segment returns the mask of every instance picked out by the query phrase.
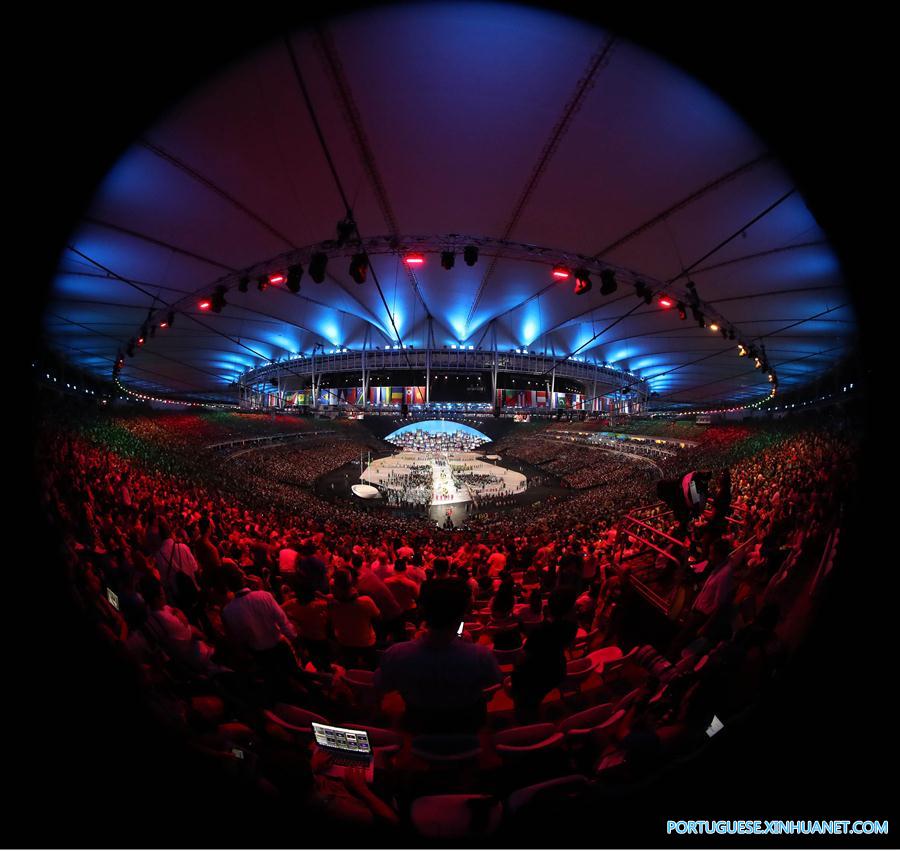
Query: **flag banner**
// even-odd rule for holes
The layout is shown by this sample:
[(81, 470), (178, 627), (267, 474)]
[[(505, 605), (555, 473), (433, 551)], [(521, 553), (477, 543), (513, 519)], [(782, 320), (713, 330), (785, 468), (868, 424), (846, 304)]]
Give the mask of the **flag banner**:
[(372, 405), (379, 406), (389, 405), (391, 401), (392, 388), (388, 386), (374, 386), (369, 388), (369, 401)]
[(554, 393), (554, 403), (556, 408), (578, 410), (583, 408), (584, 395), (576, 393)]

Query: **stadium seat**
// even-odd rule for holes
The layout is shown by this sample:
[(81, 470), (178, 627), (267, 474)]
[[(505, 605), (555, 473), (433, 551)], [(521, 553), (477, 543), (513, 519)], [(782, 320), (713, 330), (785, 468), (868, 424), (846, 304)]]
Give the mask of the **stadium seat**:
[(312, 736), (312, 723), (329, 724), (328, 720), (318, 714), (287, 704), (278, 703), (272, 710), (263, 710), (262, 714), (266, 722), (266, 728), (269, 733), (295, 741), (307, 739)]
[(472, 640), (476, 642), (483, 631), (484, 627), (480, 622), (477, 621), (473, 622), (464, 622), (464, 632), (468, 632), (471, 636)]
[(514, 665), (518, 658), (522, 652), (524, 646), (519, 646), (518, 648), (506, 650), (493, 649), (493, 652), (499, 666), (503, 667), (504, 666)]
[(619, 656), (604, 662), (604, 666), (603, 673), (605, 682), (612, 682), (620, 679), (626, 666), (633, 660), (639, 649), (637, 645), (626, 654), (622, 656), (619, 650)]
[(607, 720), (612, 715), (615, 705), (611, 702), (607, 702), (570, 715), (559, 722), (556, 727), (560, 732), (568, 736), (573, 732), (577, 732), (576, 736)]
[(502, 820), (503, 810), (502, 803), (492, 796), (480, 794), (447, 794), (421, 797), (412, 802), (410, 813), (410, 818), (415, 829), (422, 836), (432, 838), (457, 838), (486, 836), (494, 833), (499, 827)]
[(493, 741), (496, 752), (504, 763), (538, 762), (562, 747), (565, 737), (552, 724), (544, 723), (508, 729), (494, 734)]
[(537, 804), (542, 800), (551, 799), (555, 797), (583, 791), (591, 783), (585, 775), (573, 774), (526, 787), (518, 790), (509, 795), (507, 802), (508, 813), (513, 816), (533, 805)]
[(573, 658), (581, 657), (588, 653), (592, 644), (601, 633), (601, 629), (597, 628), (576, 639), (571, 652)]
[(564, 697), (568, 697), (577, 694), (581, 689), (585, 680), (593, 673), (594, 668), (592, 661), (589, 658), (583, 657), (568, 662), (566, 668), (566, 675), (559, 687), (560, 694)]
[(477, 761), (480, 757), (483, 749), (477, 737), (469, 735), (422, 735), (413, 738), (411, 745), (411, 753), (431, 766), (442, 767), (465, 765)]
[(376, 710), (378, 703), (378, 695), (374, 683), (374, 672), (360, 669), (349, 669), (344, 676), (344, 681), (350, 688), (354, 695), (354, 699), (359, 706), (369, 711)]

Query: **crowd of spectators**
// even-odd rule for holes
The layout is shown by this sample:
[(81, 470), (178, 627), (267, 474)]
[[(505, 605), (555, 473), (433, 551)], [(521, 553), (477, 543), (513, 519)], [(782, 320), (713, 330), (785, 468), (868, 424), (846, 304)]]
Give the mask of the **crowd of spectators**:
[(333, 436), (319, 436), (288, 445), (265, 448), (257, 451), (239, 454), (228, 461), (229, 466), (237, 476), (266, 480), (291, 486), (311, 486), (323, 475), (353, 461), (359, 461), (361, 455), (371, 451), (371, 444), (350, 439), (343, 435)]
[[(681, 560), (694, 559), (696, 592), (667, 648), (619, 646), (629, 614), (626, 573), (618, 565), (617, 521), (624, 510), (652, 501), (653, 483), (639, 464), (599, 452), (597, 481), (574, 497), (558, 497), (516, 512), (479, 515), (464, 530), (436, 530), (421, 519), (385, 519), (290, 488), (289, 467), (307, 480), (360, 451), (352, 441), (327, 439), (317, 448), (281, 448), (215, 469), (195, 450), (211, 433), (184, 435), (183, 415), (136, 418), (126, 424), (101, 413), (76, 422), (50, 413), (37, 451), (44, 513), (62, 543), (63, 563), (76, 601), (106, 643), (141, 668), (152, 703), (166, 723), (214, 756), (245, 748), (258, 758), (252, 782), (278, 796), (301, 792), (308, 803), (345, 818), (392, 822), (407, 814), (415, 789), (379, 796), (354, 774), (336, 791), (284, 725), (285, 706), (402, 732), (404, 736), (471, 735), (552, 719), (552, 706), (569, 713), (585, 700), (570, 682), (585, 659), (597, 673), (590, 701), (603, 730), (583, 740), (571, 735), (566, 767), (609, 782), (637, 779), (702, 744), (713, 710), (721, 719), (740, 712), (784, 662), (787, 648), (777, 629), (819, 556), (854, 479), (852, 438), (840, 429), (710, 429), (701, 445), (669, 464), (674, 472), (703, 466), (716, 472), (709, 510), (692, 520)], [(557, 456), (509, 442), (506, 450), (531, 463), (553, 464)], [(508, 713), (491, 720), (492, 695), (506, 702)], [(628, 659), (604, 677), (603, 662)], [(726, 524), (722, 517), (736, 511), (741, 524)], [(287, 467), (275, 478), (272, 464)]]

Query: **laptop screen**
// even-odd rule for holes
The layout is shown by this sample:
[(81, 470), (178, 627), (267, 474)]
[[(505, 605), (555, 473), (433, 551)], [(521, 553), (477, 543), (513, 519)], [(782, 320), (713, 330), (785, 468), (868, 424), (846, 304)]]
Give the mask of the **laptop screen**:
[(317, 723), (312, 723), (316, 743), (321, 747), (337, 749), (354, 753), (366, 754), (370, 753), (370, 747), (367, 732), (360, 730), (355, 730), (325, 725)]
[(707, 736), (711, 738), (712, 737), (724, 728), (724, 724), (714, 715), (710, 724), (706, 731)]

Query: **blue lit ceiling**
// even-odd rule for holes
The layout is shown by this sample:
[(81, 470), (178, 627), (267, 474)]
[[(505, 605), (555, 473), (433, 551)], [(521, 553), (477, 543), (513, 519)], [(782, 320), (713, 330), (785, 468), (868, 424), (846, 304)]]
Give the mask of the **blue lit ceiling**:
[[(794, 186), (758, 137), (707, 88), (636, 46), (580, 22), (541, 10), (489, 4), (433, 4), (378, 9), (334, 20), (323, 33), (296, 32), (290, 42), (363, 236), (464, 233), (501, 238), (582, 253), (666, 282), (756, 217)], [(230, 69), (179, 104), (162, 123), (149, 129), (109, 172), (63, 257), (44, 322), (49, 342), (76, 364), (108, 377), (118, 350), (136, 335), (150, 308), (182, 302), (174, 328), (158, 332), (126, 363), (121, 380), (136, 389), (164, 392), (225, 391), (247, 367), (323, 347), (356, 349), (396, 342), (389, 314), (373, 283), (354, 284), (342, 259), (333, 259), (323, 285), (304, 275), (299, 296), (279, 288), (230, 294), (221, 314), (201, 313), (195, 303), (218, 279), (297, 248), (332, 238), (344, 208), (314, 131), (284, 43), (279, 41)], [(418, 272), (419, 298), (397, 256), (378, 255), (371, 259), (403, 344), (426, 347), (430, 313), (436, 345), (479, 344), (565, 355), (584, 345), (578, 356), (637, 372), (662, 398), (686, 401), (757, 399), (769, 389), (765, 377), (736, 355), (735, 345), (670, 312), (643, 305), (607, 331), (637, 300), (628, 286), (611, 296), (574, 296), (569, 282), (550, 287), (550, 266), (509, 259), (457, 265), (446, 272), (433, 254)], [(748, 339), (762, 341), (784, 391), (824, 371), (851, 346), (856, 324), (836, 257), (798, 192), (794, 194), (690, 272), (700, 294)], [(589, 81), (575, 110), (553, 137), (585, 78)]]

